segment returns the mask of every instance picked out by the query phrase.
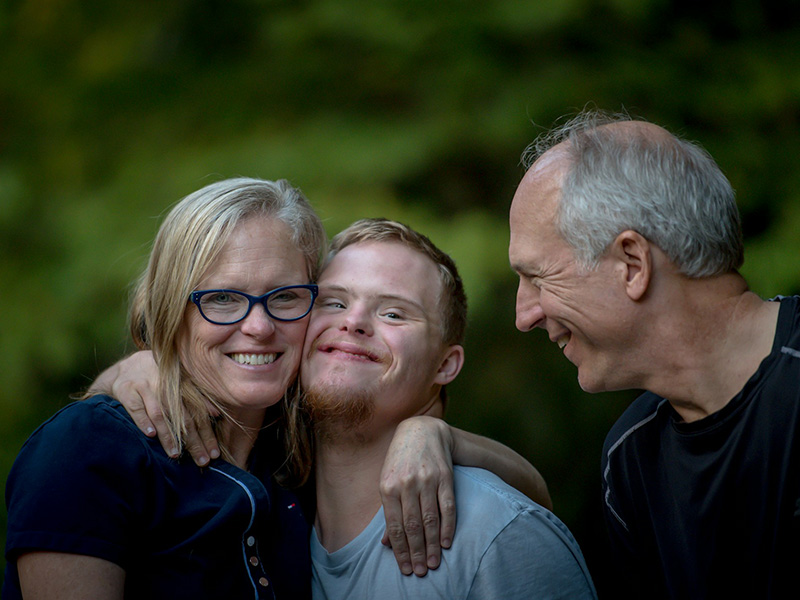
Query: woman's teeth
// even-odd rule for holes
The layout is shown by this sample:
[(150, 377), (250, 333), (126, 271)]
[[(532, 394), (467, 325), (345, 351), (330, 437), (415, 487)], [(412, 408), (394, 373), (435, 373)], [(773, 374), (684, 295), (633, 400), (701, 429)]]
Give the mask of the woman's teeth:
[(229, 356), (236, 362), (240, 364), (258, 365), (269, 364), (275, 361), (278, 355), (274, 353), (268, 354), (246, 354), (236, 353)]

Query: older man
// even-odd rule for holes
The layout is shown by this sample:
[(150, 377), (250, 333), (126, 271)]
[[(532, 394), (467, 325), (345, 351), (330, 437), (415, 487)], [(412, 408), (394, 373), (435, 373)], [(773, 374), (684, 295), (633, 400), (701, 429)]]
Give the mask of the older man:
[(737, 270), (744, 261), (739, 216), (730, 184), (706, 152), (651, 123), (585, 113), (536, 142), (526, 153), (528, 169), (515, 194), (510, 211), (510, 262), (519, 277), (516, 326), (524, 332), (541, 327), (577, 368), (580, 387), (589, 392), (634, 388), (648, 390), (625, 411), (606, 438), (602, 460), (604, 510), (618, 571), (619, 591), (645, 598), (778, 597), (787, 593), (800, 560), (800, 297), (785, 297), (766, 302), (753, 293)]
[(311, 544), (314, 598), (361, 598), (594, 598), (594, 589), (579, 548), (569, 531), (555, 516), (484, 470), (455, 466), (455, 491), (459, 524), (452, 548), (443, 554), (441, 567), (422, 578), (405, 578), (397, 568), (391, 551), (380, 544), (384, 526), (379, 487), (381, 468), (396, 429), (406, 418), (422, 415), (443, 416), (442, 388), (455, 378), (462, 367), (466, 301), (454, 263), (423, 236), (393, 221), (363, 220), (334, 237), (332, 255), (319, 281), (320, 293), (307, 336), (301, 376), (317, 435), (316, 468), (317, 515)]

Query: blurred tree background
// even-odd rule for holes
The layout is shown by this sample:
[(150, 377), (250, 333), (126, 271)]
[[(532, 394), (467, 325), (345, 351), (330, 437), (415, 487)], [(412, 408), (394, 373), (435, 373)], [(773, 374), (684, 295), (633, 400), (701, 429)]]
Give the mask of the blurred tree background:
[(238, 175), (288, 179), (305, 191), (333, 234), (356, 218), (386, 215), (424, 231), (459, 262), (471, 302), (466, 369), (451, 389), (450, 421), (507, 443), (536, 464), (549, 482), (556, 511), (577, 535), (601, 591), (604, 572), (604, 530), (600, 519), (599, 462), (603, 435), (634, 394), (587, 395), (578, 389), (575, 370), (541, 332), (524, 335), (514, 329), (515, 279), (507, 263), (507, 209), (522, 172), (518, 156), (543, 126), (588, 104), (611, 110), (626, 109), (705, 145), (737, 188), (746, 236), (745, 275), (761, 296), (800, 293), (800, 71), (798, 2), (787, 0), (457, 0), (172, 0), (136, 3), (117, 0), (7, 0), (0, 4), (0, 469), (4, 480), (25, 437), (101, 370), (130, 349), (125, 322), (128, 287), (143, 266), (161, 214), (180, 197), (212, 181)]

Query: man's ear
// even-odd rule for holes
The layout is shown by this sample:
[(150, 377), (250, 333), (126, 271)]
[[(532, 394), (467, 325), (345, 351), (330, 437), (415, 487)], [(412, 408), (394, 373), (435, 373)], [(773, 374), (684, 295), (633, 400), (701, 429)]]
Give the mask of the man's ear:
[(631, 300), (638, 301), (645, 295), (653, 276), (653, 258), (651, 244), (644, 236), (632, 230), (626, 230), (619, 234), (612, 243), (611, 250), (611, 256), (616, 259), (622, 276), (627, 294)]
[(450, 345), (447, 349), (434, 379), (434, 383), (444, 386), (454, 380), (459, 373), (464, 363), (464, 350), (462, 346), (458, 345)]

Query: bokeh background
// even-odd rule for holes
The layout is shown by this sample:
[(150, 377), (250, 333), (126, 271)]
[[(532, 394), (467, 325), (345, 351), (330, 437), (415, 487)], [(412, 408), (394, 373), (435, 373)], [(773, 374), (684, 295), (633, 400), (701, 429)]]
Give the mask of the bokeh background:
[(507, 209), (522, 172), (518, 157), (534, 136), (560, 116), (586, 106), (629, 111), (703, 143), (737, 188), (746, 239), (745, 275), (761, 296), (800, 293), (800, 24), (796, 0), (295, 0), (168, 0), (161, 2), (42, 0), (5, 0), (0, 5), (0, 470), (3, 481), (26, 435), (130, 348), (124, 323), (129, 284), (142, 268), (163, 211), (182, 196), (216, 179), (239, 175), (288, 179), (305, 191), (333, 234), (357, 218), (381, 215), (403, 221), (426, 233), (459, 262), (471, 302), (466, 369), (451, 389), (449, 419), (457, 425), (504, 441), (537, 465), (549, 483), (556, 510), (580, 541), (601, 593), (605, 576), (604, 531), (600, 515), (599, 460), (604, 434), (635, 393), (587, 395), (578, 388), (575, 370), (542, 333), (521, 334), (513, 328), (515, 280), (507, 261)]

